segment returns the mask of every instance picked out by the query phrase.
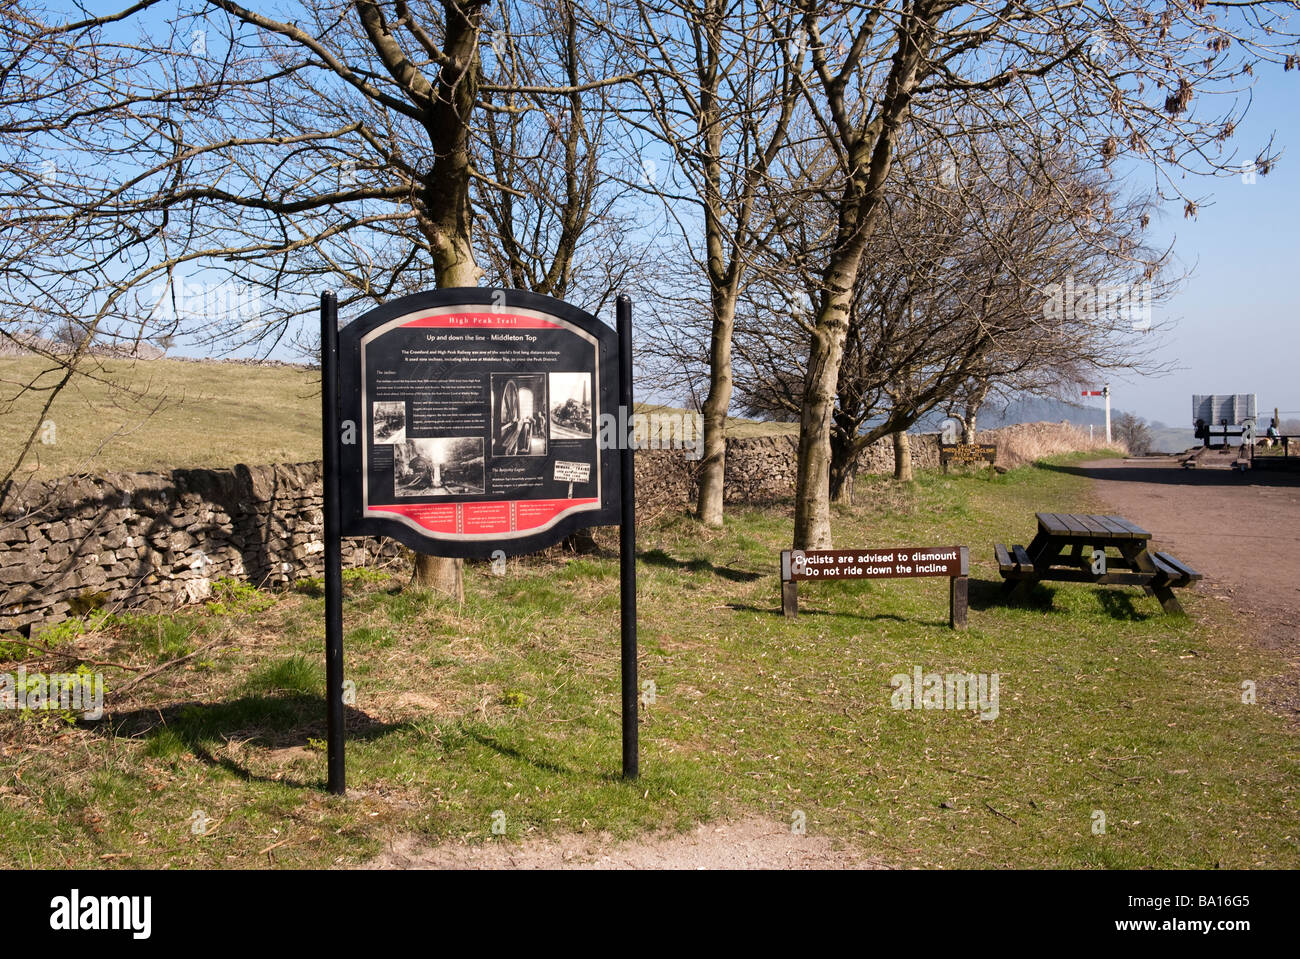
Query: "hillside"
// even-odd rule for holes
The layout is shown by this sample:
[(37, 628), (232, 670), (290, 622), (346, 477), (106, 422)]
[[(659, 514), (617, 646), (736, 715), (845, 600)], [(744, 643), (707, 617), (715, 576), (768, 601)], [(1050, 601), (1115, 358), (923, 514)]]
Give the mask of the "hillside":
[[(320, 458), (319, 372), (298, 367), (175, 360), (141, 360), (100, 358), (92, 375), (77, 378), (56, 400), (47, 418), (54, 423), (53, 443), (35, 445), (24, 470), (48, 478), (88, 469), (98, 472), (232, 465), (239, 462), (293, 462)], [(37, 380), (38, 390), (13, 398), (18, 389), (50, 366), (39, 358), (0, 358), (0, 441), (5, 470), (28, 435), (57, 377), (53, 371)]]
[[(84, 470), (96, 472), (131, 471), (309, 461), (320, 458), (320, 411), (319, 370), (299, 366), (231, 361), (148, 360), (97, 358), (96, 367), (58, 397), (46, 419), (54, 423), (53, 443), (35, 445), (23, 472), (47, 479)], [(0, 469), (7, 470), (36, 421), (59, 374), (40, 358), (0, 356)], [(739, 437), (793, 434), (798, 425), (732, 419), (727, 434)], [(681, 412), (667, 407), (638, 404), (638, 409), (651, 412)], [(22, 392), (24, 386), (41, 373), (36, 391)]]

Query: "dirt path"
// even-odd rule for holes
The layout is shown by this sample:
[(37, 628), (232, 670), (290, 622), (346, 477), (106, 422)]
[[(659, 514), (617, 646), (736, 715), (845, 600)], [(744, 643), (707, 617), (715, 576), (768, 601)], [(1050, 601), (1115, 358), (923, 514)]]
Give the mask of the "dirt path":
[(1116, 513), (1151, 531), (1155, 543), (1206, 576), (1196, 589), (1228, 599), (1262, 647), (1280, 652), (1292, 667), (1284, 688), (1274, 692), (1300, 718), (1300, 474), (1268, 471), (1238, 472), (1226, 469), (1183, 469), (1174, 458), (1145, 460), (1106, 460), (1083, 464), (1100, 498)]
[(757, 819), (700, 825), (687, 834), (660, 835), (634, 841), (611, 843), (605, 835), (569, 835), (534, 842), (461, 845), (446, 843), (433, 847), (421, 846), (409, 837), (398, 838), (386, 852), (366, 866), (375, 869), (689, 869), (862, 869), (887, 868), (884, 863), (854, 855), (826, 838), (793, 834), (789, 826)]

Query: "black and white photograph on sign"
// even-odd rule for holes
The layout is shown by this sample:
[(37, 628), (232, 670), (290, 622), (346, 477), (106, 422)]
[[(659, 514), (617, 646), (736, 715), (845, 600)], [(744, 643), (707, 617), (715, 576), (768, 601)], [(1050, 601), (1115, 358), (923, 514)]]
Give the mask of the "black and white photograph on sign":
[(398, 444), (406, 441), (406, 405), (404, 401), (379, 401), (372, 404), (373, 440), (375, 444)]
[(411, 497), (482, 494), (485, 490), (483, 440), (478, 438), (432, 438), (408, 440), (394, 446), (394, 494), (400, 497)]
[(547, 452), (546, 405), (546, 376), (542, 374), (491, 374), (491, 382), (493, 406), (492, 435), (492, 453), (493, 457), (510, 456), (545, 456)]
[(551, 427), (550, 434), (552, 439), (589, 439), (593, 437), (592, 426), (591, 375), (585, 372), (550, 373), (551, 413)]

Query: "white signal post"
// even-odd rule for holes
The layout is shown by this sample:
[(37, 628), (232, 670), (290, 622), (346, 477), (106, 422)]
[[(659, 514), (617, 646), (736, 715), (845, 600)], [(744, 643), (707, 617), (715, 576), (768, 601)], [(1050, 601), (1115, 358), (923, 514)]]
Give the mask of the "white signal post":
[[(1112, 441), (1110, 398), (1110, 388), (1108, 383), (1100, 391), (1094, 390), (1086, 390), (1082, 391), (1082, 396), (1086, 397), (1095, 396), (1104, 396), (1105, 412), (1106, 441), (1109, 445)], [(1090, 427), (1090, 437), (1091, 435), (1091, 425)]]

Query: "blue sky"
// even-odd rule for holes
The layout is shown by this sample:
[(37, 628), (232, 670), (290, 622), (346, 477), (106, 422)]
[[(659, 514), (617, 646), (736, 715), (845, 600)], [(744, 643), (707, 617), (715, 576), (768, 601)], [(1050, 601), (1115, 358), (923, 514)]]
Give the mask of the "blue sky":
[(1189, 426), (1193, 393), (1257, 393), (1262, 416), (1276, 407), (1300, 417), (1300, 212), (1300, 71), (1283, 72), (1280, 66), (1261, 70), (1248, 116), (1232, 140), (1242, 161), (1253, 158), (1272, 133), (1276, 133), (1275, 148), (1284, 152), (1276, 168), (1248, 185), (1239, 177), (1190, 183), (1189, 194), (1212, 194), (1194, 219), (1184, 219), (1181, 205), (1169, 204), (1152, 225), (1152, 238), (1156, 246), (1175, 240), (1174, 253), (1193, 274), (1169, 302), (1154, 307), (1154, 319), (1175, 321), (1158, 356), (1181, 367), (1162, 377), (1115, 379), (1112, 383), (1112, 405), (1171, 426)]
[[(1251, 109), (1229, 146), (1242, 162), (1254, 158), (1272, 134), (1283, 157), (1272, 171), (1247, 185), (1240, 176), (1220, 178), (1187, 177), (1187, 193), (1207, 198), (1195, 219), (1184, 219), (1181, 202), (1168, 204), (1153, 221), (1150, 241), (1159, 248), (1173, 241), (1175, 256), (1191, 275), (1173, 299), (1154, 307), (1156, 322), (1169, 324), (1155, 358), (1176, 368), (1163, 376), (1112, 378), (1113, 406), (1171, 426), (1189, 426), (1192, 393), (1257, 393), (1261, 412), (1277, 407), (1300, 419), (1300, 378), (1297, 374), (1300, 264), (1300, 97), (1300, 69), (1286, 73), (1277, 65), (1259, 69)], [(1153, 184), (1149, 167), (1133, 172), (1132, 187), (1145, 190)], [(162, 14), (152, 13), (147, 20), (158, 27)], [(283, 346), (271, 355), (293, 358)], [(1213, 112), (1223, 109), (1221, 104), (1201, 104)]]

